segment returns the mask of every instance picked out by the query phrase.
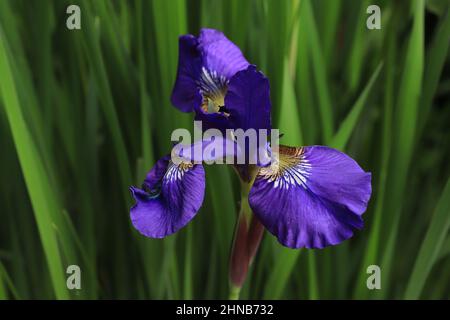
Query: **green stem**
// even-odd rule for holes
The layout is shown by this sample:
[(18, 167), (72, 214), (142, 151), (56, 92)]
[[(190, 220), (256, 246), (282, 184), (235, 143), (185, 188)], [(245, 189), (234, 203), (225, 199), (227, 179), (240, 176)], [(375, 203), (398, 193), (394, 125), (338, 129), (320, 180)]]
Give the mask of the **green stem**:
[(251, 178), (249, 182), (246, 182), (241, 178), (241, 204), (235, 230), (234, 234), (230, 260), (230, 271), (229, 275), (230, 279), (230, 287), (229, 298), (235, 300), (239, 299), (241, 289), (247, 276), (248, 271), (259, 246), (264, 229), (260, 223), (254, 216), (250, 207), (248, 197), (256, 174), (256, 170), (252, 170)]
[(239, 300), (240, 290), (241, 292), (241, 287), (234, 286), (232, 283), (230, 286), (229, 300)]

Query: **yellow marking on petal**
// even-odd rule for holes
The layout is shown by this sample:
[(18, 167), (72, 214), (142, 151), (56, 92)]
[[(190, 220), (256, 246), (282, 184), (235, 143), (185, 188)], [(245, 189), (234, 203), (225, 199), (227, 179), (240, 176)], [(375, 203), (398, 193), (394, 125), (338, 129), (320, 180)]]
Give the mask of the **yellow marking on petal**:
[[(217, 113), (221, 112), (220, 108), (225, 106), (225, 101), (224, 101), (227, 91), (227, 86), (228, 82), (223, 76), (219, 76), (216, 71), (209, 71), (204, 68), (203, 67), (201, 77), (199, 84), (200, 88), (203, 99), (201, 107), (205, 113)], [(224, 112), (223, 113), (225, 115), (229, 115)]]

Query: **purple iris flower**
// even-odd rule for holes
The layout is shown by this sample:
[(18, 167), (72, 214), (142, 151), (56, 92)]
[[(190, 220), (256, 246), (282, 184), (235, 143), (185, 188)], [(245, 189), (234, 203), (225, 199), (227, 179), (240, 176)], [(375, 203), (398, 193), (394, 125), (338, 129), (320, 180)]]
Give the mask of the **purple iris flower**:
[(177, 76), (171, 98), (172, 103), (180, 110), (184, 112), (195, 112), (195, 119), (201, 121), (204, 129), (215, 128), (222, 130), (240, 128), (244, 130), (251, 128), (258, 129), (270, 129), (270, 110), (269, 83), (267, 78), (246, 60), (239, 48), (224, 36), (222, 32), (211, 29), (202, 29), (198, 37), (191, 35), (184, 35), (179, 38), (179, 56)]
[[(255, 216), (283, 245), (292, 248), (321, 248), (338, 244), (352, 236), (354, 231), (363, 227), (362, 215), (366, 210), (371, 194), (371, 174), (364, 171), (352, 158), (341, 152), (325, 146), (291, 147), (280, 145), (272, 163), (264, 167), (256, 167), (255, 173), (250, 180), (249, 204)], [(220, 129), (270, 129), (270, 109), (269, 84), (264, 75), (246, 61), (240, 50), (219, 31), (204, 28), (198, 38), (191, 35), (181, 36), (179, 42), (179, 59), (178, 72), (172, 95), (172, 103), (181, 110), (186, 112), (195, 111), (197, 119), (202, 120), (208, 127)], [(130, 188), (137, 203), (131, 209), (131, 219), (135, 228), (147, 237), (162, 238), (179, 230), (195, 217), (202, 204), (205, 190), (205, 171), (198, 159), (186, 159), (175, 165), (170, 156), (165, 156), (157, 162), (148, 174), (141, 188)], [(226, 141), (218, 139), (199, 142), (203, 148)], [(222, 153), (205, 160), (227, 156), (228, 149)]]

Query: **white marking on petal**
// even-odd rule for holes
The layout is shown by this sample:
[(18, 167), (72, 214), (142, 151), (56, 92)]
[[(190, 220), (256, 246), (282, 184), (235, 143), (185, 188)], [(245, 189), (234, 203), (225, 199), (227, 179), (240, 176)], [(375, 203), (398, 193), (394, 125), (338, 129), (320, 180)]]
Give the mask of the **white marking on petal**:
[(228, 80), (224, 76), (218, 75), (216, 71), (209, 71), (205, 68), (203, 66), (199, 82), (198, 83), (201, 93), (203, 97), (203, 102), (202, 107), (205, 112), (210, 113), (214, 113), (219, 112), (220, 108), (224, 106), (224, 101), (227, 89), (228, 84)]
[(265, 179), (269, 182), (273, 182), (274, 188), (287, 189), (293, 186), (301, 186), (306, 189), (307, 185), (308, 177), (311, 173), (312, 166), (305, 157), (303, 148), (297, 148), (280, 146), (278, 161), (274, 163), (270, 166), (265, 168), (261, 168), (258, 175)]
[(166, 172), (163, 178), (163, 182), (165, 183), (169, 183), (175, 182), (181, 180), (186, 172), (191, 169), (193, 165), (189, 163), (184, 162), (178, 165), (174, 164), (171, 160), (166, 171)]

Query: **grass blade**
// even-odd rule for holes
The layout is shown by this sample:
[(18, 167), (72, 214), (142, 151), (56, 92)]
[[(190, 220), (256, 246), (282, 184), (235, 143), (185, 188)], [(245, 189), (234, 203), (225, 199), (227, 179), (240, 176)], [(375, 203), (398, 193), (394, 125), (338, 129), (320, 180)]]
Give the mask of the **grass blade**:
[(280, 120), (278, 126), (280, 129), (280, 133), (286, 132), (287, 137), (283, 137), (282, 142), (288, 144), (299, 146), (303, 145), (303, 137), (301, 127), (299, 114), (294, 89), (292, 83), (293, 83), (288, 66), (288, 62), (285, 58), (284, 66), (283, 71), (284, 69), (282, 96), (282, 101), (280, 113)]
[(7, 285), (14, 299), (18, 300), (22, 299), (19, 293), (12, 280), (8, 274), (3, 264), (0, 261), (0, 300), (4, 300), (7, 299), (6, 286), (4, 285)]
[(278, 299), (282, 298), (284, 290), (288, 282), (290, 276), (302, 251), (303, 250), (293, 250), (288, 248), (282, 247), (277, 248), (276, 261), (275, 266), (271, 268), (270, 275), (265, 284), (264, 289), (263, 299)]
[(448, 3), (446, 13), (442, 16), (440, 24), (433, 38), (430, 49), (428, 51), (426, 57), (426, 66), (424, 75), (424, 79), (419, 120), (420, 131), (422, 131), (426, 122), (432, 103), (433, 97), (434, 97), (438, 86), (441, 73), (445, 63), (450, 42), (450, 10)]
[(437, 259), (450, 226), (450, 179), (448, 179), (445, 189), (443, 191), (428, 229), (419, 251), (405, 294), (405, 299), (418, 299), (424, 286), (426, 280), (433, 266)]
[[(392, 262), (398, 229), (408, 173), (414, 147), (416, 126), (418, 113), (419, 101), (422, 87), (424, 41), (424, 0), (417, 0), (412, 3), (413, 15), (413, 24), (408, 43), (403, 71), (399, 89), (398, 98), (396, 105), (395, 126), (395, 134), (393, 143), (391, 163), (389, 171), (391, 175), (388, 184), (390, 192), (386, 192), (387, 196), (384, 211), (391, 213), (392, 217), (388, 223), (391, 227), (387, 235), (388, 239), (387, 244), (385, 248), (381, 267), (383, 270), (384, 279), (389, 283), (392, 267)], [(385, 289), (380, 293), (383, 296), (389, 291)]]
[(314, 78), (317, 92), (316, 93), (319, 105), (319, 111), (321, 118), (323, 135), (323, 139), (327, 145), (331, 139), (333, 134), (333, 114), (331, 104), (330, 92), (328, 87), (327, 78), (326, 65), (320, 45), (319, 38), (312, 8), (310, 0), (304, 0), (301, 4), (301, 10), (305, 10), (304, 16), (305, 22), (305, 27), (309, 33), (308, 43), (309, 45), (312, 64), (312, 68), (314, 72)]
[(358, 121), (360, 115), (366, 103), (368, 97), (372, 90), (373, 85), (377, 79), (382, 67), (382, 63), (380, 63), (373, 73), (369, 81), (364, 89), (352, 107), (351, 110), (347, 116), (343, 121), (340, 127), (336, 133), (331, 141), (330, 145), (337, 149), (344, 150), (347, 143)]
[(41, 239), (46, 256), (56, 297), (60, 299), (67, 299), (69, 296), (66, 286), (64, 273), (60, 254), (55, 233), (52, 226), (53, 223), (49, 214), (51, 210), (57, 207), (53, 198), (47, 196), (52, 194), (49, 183), (49, 178), (46, 176), (43, 164), (24, 120), (18, 97), (10, 64), (10, 60), (4, 35), (0, 28), (0, 72), (3, 78), (0, 84), (0, 88), (1, 94), (21, 166), (33, 207)]

